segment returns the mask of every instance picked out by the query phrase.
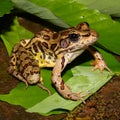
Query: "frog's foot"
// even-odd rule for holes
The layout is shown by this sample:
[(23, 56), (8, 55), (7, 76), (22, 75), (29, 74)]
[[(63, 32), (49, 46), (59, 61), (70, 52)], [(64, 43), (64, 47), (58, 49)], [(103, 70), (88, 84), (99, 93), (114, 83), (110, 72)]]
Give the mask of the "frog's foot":
[[(85, 95), (82, 94), (81, 96), (81, 92), (74, 92), (70, 91), (70, 88), (69, 91), (65, 91), (63, 94), (63, 90), (61, 94), (64, 98), (69, 99), (75, 101), (81, 100), (84, 104), (85, 103), (84, 98), (85, 97), (89, 94), (83, 94)], [(60, 92), (60, 91), (59, 90), (59, 92)]]
[(88, 50), (93, 56), (95, 60), (90, 64), (96, 66), (91, 70), (94, 70), (99, 69), (101, 72), (105, 69), (109, 71), (111, 74), (112, 72), (106, 64), (100, 52), (96, 50), (97, 49), (91, 46), (90, 47), (89, 45)]
[(112, 73), (112, 72), (109, 67), (108, 67), (103, 59), (95, 59), (95, 61), (94, 61), (90, 64), (94, 66), (93, 70), (92, 68), (93, 71), (99, 69), (101, 72), (105, 69), (111, 73)]
[(39, 87), (47, 92), (48, 92), (49, 95), (51, 95), (51, 91), (47, 88), (41, 83), (37, 83), (37, 84)]
[(68, 94), (67, 93), (67, 97), (68, 95), (71, 100), (76, 100), (74, 101), (79, 100), (80, 100), (85, 104), (84, 96), (85, 98), (88, 94), (81, 95), (80, 96), (81, 92), (72, 93), (72, 92)]
[(27, 81), (23, 78), (22, 77), (21, 81), (24, 82), (26, 90), (28, 87), (29, 86)]
[(85, 104), (84, 97), (88, 95), (81, 95), (81, 92), (72, 92), (70, 88), (70, 87), (63, 83), (65, 82), (60, 78), (58, 78), (60, 79), (56, 81), (52, 81), (54, 82), (54, 86), (55, 86), (60, 95), (67, 99), (74, 100), (72, 101), (82, 100)]
[(28, 88), (28, 84), (26, 80), (22, 82), (26, 83), (25, 84), (25, 85), (26, 90)]

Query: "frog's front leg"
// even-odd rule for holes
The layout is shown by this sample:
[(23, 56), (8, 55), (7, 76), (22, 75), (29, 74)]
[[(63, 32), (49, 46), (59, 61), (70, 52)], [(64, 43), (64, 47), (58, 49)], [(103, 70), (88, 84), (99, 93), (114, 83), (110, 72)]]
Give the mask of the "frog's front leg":
[(106, 64), (101, 54), (100, 55), (100, 51), (99, 53), (98, 50), (91, 46), (90, 47), (89, 45), (88, 50), (93, 56), (95, 60), (90, 64), (96, 67), (93, 68), (93, 70), (99, 69), (101, 72), (105, 69), (109, 71), (110, 72), (112, 72)]
[(80, 96), (80, 94), (78, 93), (73, 93), (70, 89), (64, 82), (61, 77), (61, 74), (63, 70), (67, 64), (68, 63), (68, 59), (65, 59), (64, 55), (63, 57), (56, 60), (56, 63), (53, 69), (52, 76), (52, 81), (58, 92), (65, 98), (73, 100), (82, 100), (83, 102), (83, 97), (85, 96)]

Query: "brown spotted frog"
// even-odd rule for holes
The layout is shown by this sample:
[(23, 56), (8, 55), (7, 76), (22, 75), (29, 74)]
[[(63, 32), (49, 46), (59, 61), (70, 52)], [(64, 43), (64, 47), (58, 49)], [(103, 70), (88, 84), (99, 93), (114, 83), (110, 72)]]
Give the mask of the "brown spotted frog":
[(80, 100), (84, 97), (79, 94), (81, 93), (74, 93), (70, 90), (69, 86), (66, 85), (62, 79), (61, 74), (67, 64), (71, 63), (73, 60), (81, 54), (87, 49), (88, 49), (95, 59), (95, 61), (91, 64), (95, 66), (93, 70), (100, 69), (98, 70), (102, 71), (105, 69), (110, 70), (107, 66), (101, 54), (95, 49), (90, 45), (92, 45), (97, 41), (98, 37), (98, 33), (94, 30), (90, 29), (88, 23), (86, 22), (82, 22), (84, 23), (81, 23), (75, 27), (69, 28), (68, 29), (57, 32), (52, 31), (48, 29), (43, 30), (37, 34), (31, 39), (25, 39), (18, 43), (13, 47), (12, 53), (9, 64), (8, 71), (11, 74), (17, 78), (21, 81), (23, 81), (28, 87), (28, 84), (36, 84), (50, 93), (50, 92), (47, 88), (46, 89), (42, 83), (42, 77), (40, 73), (40, 69), (44, 67), (53, 67), (52, 76), (52, 82), (59, 94), (65, 98), (73, 100)]

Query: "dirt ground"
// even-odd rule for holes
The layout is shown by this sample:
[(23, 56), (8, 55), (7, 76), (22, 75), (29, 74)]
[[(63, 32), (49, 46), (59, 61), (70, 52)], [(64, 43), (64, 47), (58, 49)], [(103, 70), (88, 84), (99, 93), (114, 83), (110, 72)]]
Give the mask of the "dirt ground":
[[(42, 116), (36, 113), (30, 113), (26, 112), (24, 108), (18, 105), (12, 105), (3, 101), (0, 101), (0, 120), (120, 120), (120, 76), (116, 76), (114, 77), (96, 93), (88, 99), (86, 100), (86, 104), (82, 104), (80, 105), (72, 111), (67, 114), (53, 115), (45, 117), (46, 116)], [(0, 56), (1, 54), (0, 61), (0, 94), (4, 94), (9, 93), (11, 89), (12, 89), (17, 85), (19, 81), (14, 78), (8, 74), (6, 71), (6, 70), (8, 63), (8, 59), (9, 59), (4, 45), (0, 39)], [(14, 79), (14, 83), (13, 80), (13, 78)]]

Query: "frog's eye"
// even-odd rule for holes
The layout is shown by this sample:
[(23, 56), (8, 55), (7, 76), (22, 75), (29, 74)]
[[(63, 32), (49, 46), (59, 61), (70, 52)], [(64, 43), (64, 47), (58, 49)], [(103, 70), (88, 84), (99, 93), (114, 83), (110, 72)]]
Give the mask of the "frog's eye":
[(70, 36), (68, 38), (71, 40), (69, 41), (76, 42), (77, 42), (80, 36), (81, 35), (73, 33), (68, 35)]

